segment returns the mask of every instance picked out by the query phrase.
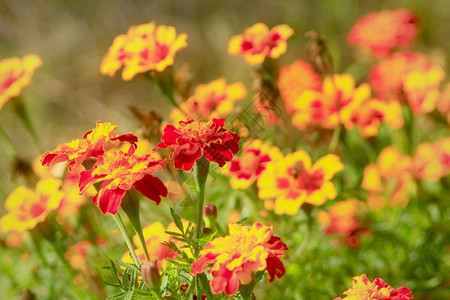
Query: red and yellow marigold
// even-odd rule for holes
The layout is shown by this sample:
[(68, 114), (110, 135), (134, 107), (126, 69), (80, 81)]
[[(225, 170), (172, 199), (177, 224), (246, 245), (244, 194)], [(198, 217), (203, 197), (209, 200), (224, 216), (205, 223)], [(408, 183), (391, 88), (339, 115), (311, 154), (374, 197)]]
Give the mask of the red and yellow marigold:
[(228, 170), (223, 173), (231, 176), (230, 181), (231, 186), (235, 189), (245, 189), (252, 185), (260, 176), (262, 172), (266, 169), (266, 165), (271, 161), (280, 159), (282, 156), (281, 152), (278, 147), (271, 146), (263, 141), (255, 139), (247, 142), (243, 145), (243, 151), (240, 157), (234, 157), (230, 163)]
[(425, 142), (419, 145), (412, 158), (412, 173), (415, 178), (418, 179), (430, 181), (437, 181), (449, 174), (450, 170), (450, 137), (445, 137), (433, 143), (429, 142)]
[(264, 23), (257, 23), (246, 29), (243, 34), (235, 36), (229, 41), (228, 48), (228, 53), (232, 55), (244, 56), (246, 62), (251, 65), (262, 64), (267, 56), (275, 59), (286, 52), (287, 45), (286, 40), (293, 34), (293, 30), (287, 25), (277, 25), (270, 30)]
[(170, 159), (173, 159), (175, 168), (187, 171), (191, 170), (195, 162), (204, 155), (210, 161), (218, 163), (220, 168), (233, 158), (233, 155), (239, 151), (239, 142), (240, 138), (237, 134), (223, 128), (226, 119), (213, 119), (209, 122), (196, 121), (190, 119), (186, 121), (180, 121), (178, 126), (168, 125), (164, 128), (164, 133), (157, 148), (171, 148), (175, 151), (170, 154)]
[(400, 48), (407, 47), (413, 44), (418, 31), (418, 21), (412, 12), (406, 9), (400, 9), (396, 10), (386, 10), (378, 12), (373, 12), (359, 19), (351, 30), (348, 36), (348, 41), (350, 45), (360, 47), (370, 52), (376, 57), (382, 57), (387, 55), (395, 49)]
[(134, 146), (131, 146), (129, 151), (126, 153), (122, 151), (109, 151), (100, 156), (92, 169), (81, 172), (81, 176), (79, 182), (80, 192), (84, 192), (88, 187), (96, 183), (102, 182), (97, 194), (93, 197), (92, 202), (99, 207), (103, 214), (110, 213), (116, 215), (127, 190), (134, 188), (140, 192), (146, 197), (152, 200), (158, 205), (161, 200), (161, 196), (166, 197), (168, 193), (168, 190), (160, 179), (151, 175), (156, 171), (162, 170), (164, 159), (158, 159), (153, 156), (153, 153), (142, 156), (138, 156), (134, 155)]
[(229, 235), (211, 240), (200, 252), (200, 258), (192, 265), (191, 274), (196, 275), (202, 273), (208, 265), (212, 265), (207, 273), (212, 274), (212, 278), (210, 282), (211, 291), (216, 294), (224, 292), (228, 295), (233, 295), (238, 289), (240, 285), (247, 285), (251, 283), (255, 272), (267, 270), (269, 277), (269, 282), (272, 282), (276, 277), (281, 278), (285, 273), (285, 269), (280, 259), (284, 257), (287, 246), (283, 243), (279, 237), (273, 236), (274, 227), (265, 225), (257, 222), (250, 228), (236, 224), (229, 224)]
[(41, 59), (37, 55), (31, 54), (21, 58), (16, 57), (0, 60), (0, 109), (10, 99), (19, 96), (23, 88), (29, 85), (35, 70), (42, 65)]
[(450, 82), (448, 82), (445, 86), (439, 97), (439, 98), (436, 104), (436, 107), (440, 114), (446, 119), (449, 126), (450, 126)]
[(180, 104), (179, 108), (174, 108), (169, 116), (173, 124), (188, 118), (194, 118), (206, 121), (215, 118), (225, 117), (233, 112), (235, 102), (244, 98), (247, 93), (245, 86), (240, 82), (227, 85), (226, 80), (222, 78), (203, 85), (199, 85), (195, 90), (194, 95), (187, 99), (187, 101)]
[(339, 297), (335, 298), (335, 300), (385, 300), (389, 299), (394, 300), (407, 300), (413, 298), (411, 290), (405, 287), (393, 288), (388, 284), (384, 282), (382, 278), (376, 278), (372, 283), (366, 276), (366, 274), (361, 274), (363, 275), (353, 277), (353, 286), (343, 293), (347, 296), (343, 298)]
[(42, 157), (41, 164), (49, 167), (57, 163), (65, 161), (68, 162), (67, 167), (71, 170), (77, 166), (82, 165), (84, 161), (91, 158), (95, 159), (104, 154), (105, 151), (112, 149), (118, 146), (123, 142), (134, 144), (138, 141), (136, 136), (130, 133), (120, 136), (114, 132), (118, 127), (108, 122), (102, 123), (102, 121), (98, 121), (95, 128), (86, 132), (81, 139), (72, 140), (71, 142), (59, 145), (55, 150), (45, 153)]
[(260, 199), (271, 199), (275, 198), (273, 209), (276, 214), (295, 215), (303, 203), (308, 203), (314, 205), (323, 205), (327, 200), (335, 198), (337, 194), (336, 190), (331, 180), (333, 176), (344, 168), (338, 156), (331, 154), (325, 156), (320, 159), (313, 165), (309, 156), (306, 152), (299, 150), (299, 151), (289, 154), (282, 158), (268, 163), (266, 167), (266, 171), (262, 173), (258, 181), (259, 195)]
[(38, 224), (46, 220), (48, 214), (58, 208), (64, 195), (60, 190), (62, 182), (56, 179), (49, 178), (47, 179), (42, 179), (38, 182), (34, 191), (24, 186), (20, 186), (14, 190), (8, 197), (5, 202), (5, 207), (8, 213), (0, 219), (0, 228), (2, 232), (13, 231), (22, 232), (33, 229)]
[(130, 27), (126, 35), (120, 35), (116, 37), (102, 61), (100, 68), (101, 73), (106, 75), (113, 76), (123, 66), (122, 78), (127, 81), (132, 79), (136, 74), (147, 72), (153, 70), (160, 72), (169, 66), (173, 64), (176, 52), (187, 46), (186, 40), (187, 34), (180, 34), (177, 36), (175, 27), (162, 25), (156, 26), (154, 22), (144, 24)]
[(278, 85), (282, 97), (285, 103), (286, 110), (289, 114), (295, 110), (293, 106), (298, 97), (306, 90), (315, 90), (320, 91), (322, 86), (322, 80), (320, 74), (318, 74), (310, 64), (302, 60), (295, 60), (292, 64), (285, 66), (280, 69)]
[(370, 98), (371, 92), (370, 86), (364, 83), (355, 88), (355, 82), (352, 76), (348, 74), (339, 74), (324, 79), (321, 91), (313, 90), (306, 90), (298, 97), (294, 104), (295, 113), (292, 119), (293, 124), (299, 129), (302, 130), (309, 126), (318, 126), (330, 129), (335, 128), (338, 124), (347, 122), (351, 117), (356, 109), (366, 100)]

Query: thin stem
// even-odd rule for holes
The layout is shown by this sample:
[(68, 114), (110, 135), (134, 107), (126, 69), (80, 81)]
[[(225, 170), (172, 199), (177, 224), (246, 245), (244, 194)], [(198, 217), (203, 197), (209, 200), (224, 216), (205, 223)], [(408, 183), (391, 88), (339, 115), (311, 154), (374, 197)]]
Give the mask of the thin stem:
[(0, 140), (3, 147), (9, 156), (14, 157), (16, 157), (17, 153), (17, 152), (11, 141), (7, 135), (1, 127), (0, 128)]
[(196, 168), (197, 166), (196, 173), (197, 171), (196, 177), (197, 189), (199, 193), (197, 201), (197, 218), (196, 227), (195, 238), (199, 238), (202, 231), (203, 208), (205, 191), (205, 187), (206, 181), (209, 171), (209, 165), (210, 165), (209, 161), (204, 156), (196, 162)]
[(20, 96), (12, 100), (13, 107), (15, 112), (29, 132), (36, 144), (40, 152), (44, 152), (44, 149), (40, 139), (36, 130), (32, 123), (28, 113), (26, 109), (22, 98)]
[(144, 251), (145, 257), (147, 261), (150, 261), (150, 257), (148, 251), (146, 243), (145, 238), (143, 234), (142, 228), (139, 229), (141, 230), (135, 230), (142, 245)]
[(141, 263), (135, 252), (130, 239), (129, 238), (125, 228), (124, 225), (122, 218), (121, 218), (119, 213), (116, 214), (112, 216), (120, 230), (125, 241), (132, 257), (135, 264), (137, 266), (140, 268), (141, 264)]
[(334, 152), (338, 144), (339, 139), (341, 130), (341, 126), (339, 123), (335, 129), (334, 129), (333, 133), (329, 146), (329, 150), (330, 152)]

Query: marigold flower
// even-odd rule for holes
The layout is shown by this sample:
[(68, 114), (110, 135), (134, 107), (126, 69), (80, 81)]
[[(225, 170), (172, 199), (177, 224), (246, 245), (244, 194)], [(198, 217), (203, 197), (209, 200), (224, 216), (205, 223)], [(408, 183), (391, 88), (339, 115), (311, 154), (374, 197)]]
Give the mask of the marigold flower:
[(329, 199), (334, 199), (337, 194), (336, 190), (333, 184), (330, 180), (337, 172), (341, 171), (344, 167), (338, 156), (331, 154), (325, 156), (320, 159), (313, 165), (309, 156), (306, 152), (300, 150), (275, 161), (268, 163), (266, 167), (266, 171), (262, 173), (258, 181), (259, 195), (260, 199), (275, 198), (274, 209), (275, 213), (280, 215), (282, 214), (295, 215), (304, 202), (315, 205), (321, 205)]
[(315, 90), (320, 91), (322, 86), (322, 80), (320, 74), (318, 74), (310, 64), (302, 60), (297, 60), (289, 65), (285, 66), (280, 69), (278, 85), (281, 95), (284, 100), (287, 112), (290, 113), (294, 111), (294, 107), (293, 106), (298, 97), (306, 90)]
[(177, 36), (175, 27), (162, 25), (156, 26), (154, 22), (144, 24), (130, 27), (126, 35), (120, 35), (115, 38), (108, 52), (103, 59), (100, 68), (101, 74), (112, 76), (123, 66), (122, 77), (125, 81), (131, 80), (136, 74), (154, 70), (159, 72), (163, 71), (166, 67), (173, 64), (176, 52), (187, 46), (186, 40), (188, 35), (182, 33)]
[(266, 168), (267, 163), (274, 160), (280, 159), (282, 156), (281, 152), (278, 147), (272, 146), (260, 140), (255, 139), (245, 143), (243, 147), (243, 154), (239, 157), (234, 157), (229, 166), (228, 170), (224, 172), (227, 175), (231, 176), (230, 181), (231, 186), (235, 189), (245, 189), (252, 185)]
[(436, 181), (447, 175), (450, 171), (450, 138), (443, 138), (433, 143), (425, 142), (419, 145), (414, 154), (412, 160), (412, 174), (417, 179)]
[(108, 122), (97, 121), (95, 128), (86, 132), (81, 139), (72, 140), (71, 142), (59, 145), (55, 150), (45, 153), (42, 157), (41, 164), (49, 167), (59, 162), (68, 161), (67, 167), (71, 170), (77, 166), (82, 165), (85, 160), (91, 158), (97, 158), (105, 153), (104, 152), (118, 146), (123, 142), (134, 144), (138, 141), (136, 136), (130, 133), (123, 135), (118, 135), (114, 132), (118, 127)]
[(387, 55), (395, 49), (400, 48), (407, 47), (413, 44), (418, 31), (418, 21), (412, 12), (406, 9), (400, 9), (396, 10), (386, 10), (378, 12), (373, 12), (360, 18), (351, 30), (348, 36), (349, 45), (362, 47), (370, 52), (376, 57), (382, 57)]
[(241, 100), (246, 96), (247, 92), (245, 86), (240, 82), (227, 85), (226, 80), (222, 78), (203, 85), (199, 85), (195, 90), (194, 95), (187, 99), (187, 101), (180, 104), (180, 109), (174, 108), (170, 114), (170, 118), (173, 123), (176, 123), (187, 118), (197, 118), (203, 120), (209, 120), (213, 118), (225, 117), (233, 112), (234, 104), (236, 101)]
[(293, 34), (293, 30), (287, 25), (277, 25), (270, 30), (264, 23), (257, 23), (246, 29), (243, 34), (235, 36), (229, 41), (228, 50), (228, 54), (235, 55), (244, 56), (247, 63), (251, 65), (262, 64), (265, 58), (270, 57), (275, 59), (286, 52), (287, 45), (286, 40)]
[(22, 59), (16, 57), (0, 60), (0, 109), (10, 99), (19, 95), (20, 95), (22, 89), (30, 84), (31, 78), (35, 70), (42, 65), (41, 59), (37, 55), (32, 54), (24, 56)]
[(375, 92), (377, 92), (377, 97), (384, 100), (393, 100), (400, 101), (404, 93), (403, 88), (404, 84), (404, 80), (408, 74), (415, 71), (418, 72), (425, 72), (432, 68), (433, 64), (428, 57), (422, 54), (408, 51), (394, 53), (387, 57), (373, 67), (370, 72), (369, 82)]
[(110, 213), (116, 215), (126, 191), (134, 188), (140, 192), (146, 197), (154, 201), (159, 204), (161, 200), (160, 196), (167, 197), (168, 190), (160, 179), (151, 175), (153, 173), (162, 169), (162, 164), (165, 159), (156, 159), (151, 153), (144, 156), (138, 156), (134, 155), (134, 147), (130, 147), (130, 150), (126, 154), (122, 151), (109, 151), (100, 156), (92, 169), (81, 172), (79, 184), (80, 192), (84, 192), (89, 186), (99, 182), (103, 182), (100, 187), (97, 194), (91, 201), (98, 206), (103, 214)]
[(50, 179), (43, 179), (38, 182), (34, 191), (24, 186), (20, 186), (13, 191), (5, 201), (5, 208), (9, 212), (0, 219), (0, 228), (2, 232), (12, 231), (23, 232), (34, 228), (39, 223), (44, 221), (49, 213), (50, 212), (57, 209), (64, 195), (60, 190), (61, 180), (54, 179), (48, 178)]
[(334, 128), (340, 123), (348, 122), (354, 112), (365, 100), (370, 98), (371, 90), (369, 84), (362, 84), (356, 88), (354, 78), (348, 74), (340, 74), (325, 78), (323, 84), (322, 91), (310, 90), (306, 90), (298, 97), (294, 104), (295, 112), (292, 121), (295, 126), (301, 130), (305, 130), (307, 126), (319, 126), (330, 129)]
[(239, 151), (239, 143), (240, 137), (236, 134), (223, 128), (226, 119), (213, 119), (209, 122), (203, 122), (200, 120), (196, 122), (191, 118), (186, 121), (180, 121), (178, 127), (171, 125), (167, 125), (164, 129), (164, 133), (161, 139), (161, 143), (158, 144), (157, 148), (171, 148), (175, 150), (170, 155), (170, 159), (173, 159), (175, 168), (187, 171), (191, 170), (196, 160), (200, 158), (204, 155), (208, 160), (219, 163), (220, 168), (233, 158), (233, 155)]
[(208, 272), (213, 275), (210, 283), (211, 291), (216, 294), (224, 292), (228, 295), (233, 295), (238, 289), (240, 285), (248, 285), (254, 280), (252, 276), (254, 272), (267, 270), (269, 275), (269, 282), (272, 282), (276, 277), (281, 278), (285, 273), (285, 269), (280, 259), (284, 257), (285, 253), (288, 249), (279, 237), (273, 236), (274, 227), (265, 225), (257, 222), (250, 228), (236, 224), (229, 224), (229, 235), (224, 237), (219, 237), (209, 242), (200, 252), (200, 258), (192, 265), (191, 274), (196, 275), (202, 273), (208, 265), (213, 264)]
[(402, 114), (401, 107), (398, 102), (388, 102), (374, 98), (373, 98), (366, 101), (353, 112), (351, 118), (345, 121), (344, 124), (347, 130), (351, 129), (355, 126), (357, 126), (364, 137), (376, 136), (378, 134), (379, 126), (384, 122), (392, 128), (397, 129), (401, 128), (404, 124)]
[(412, 112), (416, 115), (424, 114), (433, 111), (440, 96), (439, 86), (445, 75), (444, 70), (440, 67), (435, 65), (427, 71), (415, 71), (408, 73), (404, 79), (403, 85), (407, 100), (411, 108)]
[(353, 277), (353, 286), (344, 292), (345, 298), (338, 297), (334, 300), (341, 300), (345, 299), (350, 300), (380, 300), (384, 299), (401, 300), (407, 300), (413, 298), (411, 290), (405, 287), (393, 288), (388, 284), (384, 282), (382, 278), (376, 278), (372, 283), (366, 276), (366, 274), (361, 274), (363, 275)]
[(358, 238), (359, 234), (363, 229), (363, 225), (360, 221), (361, 216), (361, 212), (364, 208), (364, 204), (362, 202), (355, 199), (350, 199), (336, 203), (329, 207), (329, 212), (321, 211), (318, 213), (317, 217), (324, 227), (324, 233), (327, 235), (332, 234), (336, 234), (340, 237), (339, 242), (342, 242), (351, 247), (357, 247), (359, 243)]
[(445, 85), (445, 86), (439, 97), (439, 98), (436, 104), (436, 107), (440, 114), (445, 118), (446, 118), (448, 124), (450, 127), (450, 82)]

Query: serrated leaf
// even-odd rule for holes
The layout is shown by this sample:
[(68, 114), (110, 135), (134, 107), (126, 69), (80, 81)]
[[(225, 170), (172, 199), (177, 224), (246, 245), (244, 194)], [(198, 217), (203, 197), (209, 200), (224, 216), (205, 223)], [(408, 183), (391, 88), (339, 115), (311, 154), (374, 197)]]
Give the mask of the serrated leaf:
[(173, 219), (175, 223), (175, 224), (182, 234), (184, 231), (183, 224), (179, 215), (177, 215), (173, 209), (174, 208), (170, 208), (170, 211)]

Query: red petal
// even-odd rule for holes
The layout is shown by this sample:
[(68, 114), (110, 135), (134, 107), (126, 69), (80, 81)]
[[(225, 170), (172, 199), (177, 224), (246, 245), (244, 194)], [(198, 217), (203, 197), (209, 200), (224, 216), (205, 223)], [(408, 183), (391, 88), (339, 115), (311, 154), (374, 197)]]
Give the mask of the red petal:
[(275, 278), (275, 276), (279, 278), (280, 278), (285, 274), (285, 270), (284, 266), (280, 260), (276, 257), (268, 257), (266, 260), (268, 275), (269, 273), (269, 282), (272, 282)]
[[(114, 214), (114, 215), (118, 213), (119, 208), (126, 191), (121, 189), (116, 189), (112, 190), (103, 188), (104, 185), (102, 185), (99, 190), (99, 192), (96, 197), (97, 197), (97, 201), (98, 206), (103, 214), (109, 213)], [(99, 193), (101, 198), (98, 198), (98, 197)]]
[(140, 180), (134, 183), (133, 187), (140, 192), (146, 197), (156, 202), (156, 204), (159, 204), (161, 200), (160, 196), (166, 197), (168, 195), (168, 191), (166, 187), (162, 181), (158, 178), (150, 175), (146, 175)]

